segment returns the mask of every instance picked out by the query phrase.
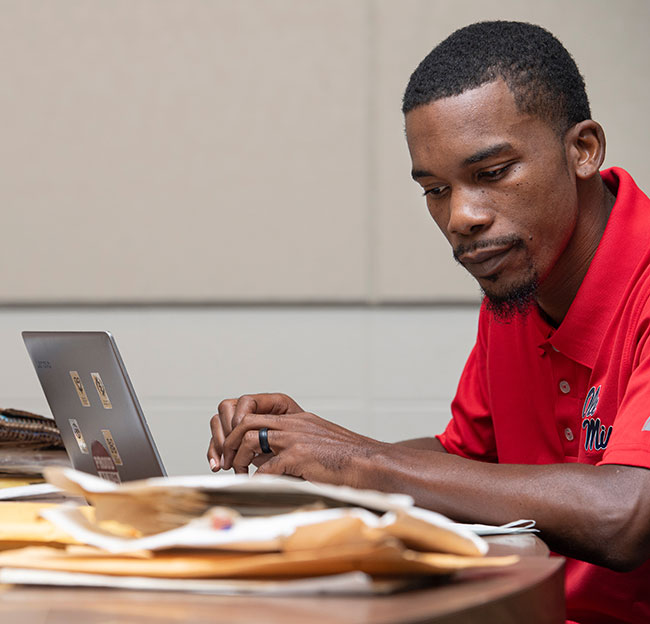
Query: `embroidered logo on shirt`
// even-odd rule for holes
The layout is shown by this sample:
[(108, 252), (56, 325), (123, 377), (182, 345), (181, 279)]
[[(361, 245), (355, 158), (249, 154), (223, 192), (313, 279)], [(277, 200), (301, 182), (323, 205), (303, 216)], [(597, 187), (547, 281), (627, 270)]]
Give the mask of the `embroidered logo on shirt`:
[(582, 416), (582, 428), (585, 429), (585, 450), (588, 451), (594, 450), (599, 451), (606, 448), (610, 438), (613, 428), (611, 425), (607, 428), (601, 424), (600, 418), (594, 417), (598, 405), (601, 386), (596, 387), (592, 386), (588, 393), (583, 407)]

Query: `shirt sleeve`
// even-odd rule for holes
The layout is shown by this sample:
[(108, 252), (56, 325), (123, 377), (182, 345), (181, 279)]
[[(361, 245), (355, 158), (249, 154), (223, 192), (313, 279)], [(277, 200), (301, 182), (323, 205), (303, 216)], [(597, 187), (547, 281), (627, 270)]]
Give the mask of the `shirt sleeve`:
[(456, 394), (451, 406), (452, 418), (443, 434), (437, 436), (447, 452), (471, 459), (490, 462), (498, 462), (494, 431), (490, 408), (486, 376), (487, 357), (486, 349), (488, 322), (486, 311), (482, 308), (479, 320), (479, 328), (477, 341), (465, 365)]

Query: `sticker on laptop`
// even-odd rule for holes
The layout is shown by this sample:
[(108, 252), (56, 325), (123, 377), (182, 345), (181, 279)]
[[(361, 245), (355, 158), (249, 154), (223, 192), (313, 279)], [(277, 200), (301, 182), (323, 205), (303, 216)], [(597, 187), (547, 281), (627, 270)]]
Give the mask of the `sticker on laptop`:
[(108, 429), (101, 430), (109, 451), (115, 464), (121, 466), (123, 465), (123, 462), (111, 433)]
[(69, 371), (70, 376), (72, 380), (76, 391), (78, 395), (81, 402), (82, 406), (86, 407), (90, 407), (90, 402), (87, 395), (79, 374), (77, 371)]
[(76, 441), (79, 447), (80, 451), (84, 454), (88, 454), (89, 452), (88, 448), (83, 435), (76, 419), (68, 419)]
[(92, 372), (91, 375), (98, 394), (104, 408), (107, 409), (112, 409), (112, 405), (110, 400), (108, 396), (106, 388), (98, 372)]
[(91, 445), (92, 457), (99, 477), (115, 483), (121, 483), (120, 477), (113, 460), (104, 446), (99, 441), (95, 440)]

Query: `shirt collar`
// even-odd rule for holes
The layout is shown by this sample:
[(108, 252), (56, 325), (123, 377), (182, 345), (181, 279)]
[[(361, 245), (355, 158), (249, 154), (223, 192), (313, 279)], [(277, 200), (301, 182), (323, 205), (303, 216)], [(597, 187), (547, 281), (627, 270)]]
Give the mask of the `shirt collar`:
[(602, 338), (640, 261), (646, 256), (650, 243), (650, 201), (636, 185), (630, 175), (621, 168), (611, 168), (601, 173), (602, 179), (615, 196), (616, 200), (600, 243), (576, 296), (560, 326), (555, 330), (535, 311), (536, 321), (544, 337), (551, 346), (568, 357), (592, 369), (600, 347)]

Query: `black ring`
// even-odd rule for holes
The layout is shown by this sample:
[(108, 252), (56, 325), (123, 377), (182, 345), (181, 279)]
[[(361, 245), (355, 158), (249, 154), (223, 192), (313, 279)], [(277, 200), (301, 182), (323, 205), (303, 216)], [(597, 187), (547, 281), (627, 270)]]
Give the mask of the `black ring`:
[(268, 454), (272, 453), (272, 448), (270, 448), (268, 440), (268, 428), (265, 427), (260, 429), (258, 433), (260, 448), (263, 454)]

